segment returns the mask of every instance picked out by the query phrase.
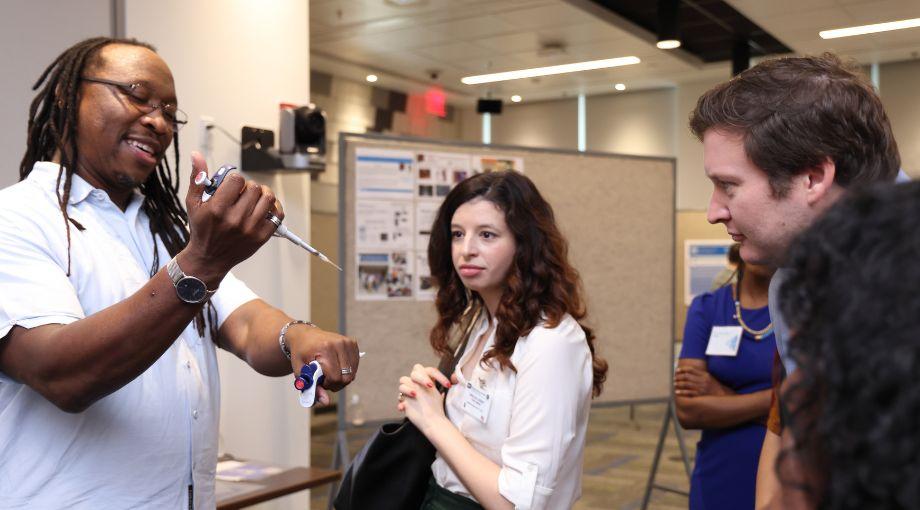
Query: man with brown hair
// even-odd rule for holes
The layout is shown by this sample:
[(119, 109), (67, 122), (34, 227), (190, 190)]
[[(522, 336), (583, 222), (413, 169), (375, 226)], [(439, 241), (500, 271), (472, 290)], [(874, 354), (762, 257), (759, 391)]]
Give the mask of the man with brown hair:
[[(705, 172), (714, 185), (707, 218), (710, 223), (723, 223), (732, 239), (741, 244), (741, 258), (748, 262), (773, 265), (779, 268), (770, 283), (769, 302), (777, 348), (788, 375), (796, 369), (788, 354), (788, 332), (777, 302), (778, 287), (785, 277), (784, 264), (790, 243), (849, 189), (878, 181), (894, 181), (899, 172), (900, 158), (886, 113), (876, 92), (864, 77), (830, 53), (817, 57), (793, 57), (765, 61), (701, 95), (690, 117), (690, 128), (703, 143)], [(768, 431), (764, 443), (758, 475), (757, 507), (769, 502), (778, 485), (772, 468), (780, 443), (780, 436)]]

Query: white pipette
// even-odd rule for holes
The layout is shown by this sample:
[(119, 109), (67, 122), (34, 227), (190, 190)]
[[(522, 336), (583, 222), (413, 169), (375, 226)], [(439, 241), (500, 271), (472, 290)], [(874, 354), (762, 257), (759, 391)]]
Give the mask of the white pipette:
[[(267, 213), (266, 218), (277, 226), (273, 236), (285, 238), (304, 249), (321, 260), (331, 265), (341, 272), (342, 268), (333, 262), (325, 255), (308, 244), (282, 224), (281, 220), (271, 213)], [(224, 179), (231, 171), (237, 168), (232, 165), (222, 165), (215, 174), (213, 179), (208, 177), (206, 172), (201, 172), (196, 176), (194, 181), (196, 185), (204, 185), (205, 189), (202, 195), (202, 202), (207, 202), (215, 192)]]

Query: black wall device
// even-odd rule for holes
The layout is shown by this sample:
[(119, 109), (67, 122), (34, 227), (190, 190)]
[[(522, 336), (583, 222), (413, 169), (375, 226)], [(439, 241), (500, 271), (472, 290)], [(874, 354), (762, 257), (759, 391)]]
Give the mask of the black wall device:
[(502, 100), (498, 99), (479, 99), (477, 103), (477, 113), (501, 114), (502, 110)]

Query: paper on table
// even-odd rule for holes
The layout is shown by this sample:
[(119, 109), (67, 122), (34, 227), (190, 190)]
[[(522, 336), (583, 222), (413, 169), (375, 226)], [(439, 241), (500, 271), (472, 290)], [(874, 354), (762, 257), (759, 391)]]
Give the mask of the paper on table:
[(258, 481), (284, 471), (280, 467), (264, 465), (252, 462), (248, 462), (231, 460), (217, 462), (216, 473), (216, 479), (226, 481)]

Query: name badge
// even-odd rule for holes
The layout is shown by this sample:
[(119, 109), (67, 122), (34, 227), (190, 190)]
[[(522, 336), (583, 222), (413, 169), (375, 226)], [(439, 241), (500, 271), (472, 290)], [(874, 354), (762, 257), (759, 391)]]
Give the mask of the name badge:
[(467, 382), (465, 395), (462, 402), (462, 407), (465, 412), (482, 423), (486, 423), (491, 405), (491, 401), (490, 394), (480, 389), (475, 387), (469, 382)]
[(739, 326), (714, 326), (712, 330), (705, 354), (711, 356), (736, 356), (739, 348), (743, 329)]

